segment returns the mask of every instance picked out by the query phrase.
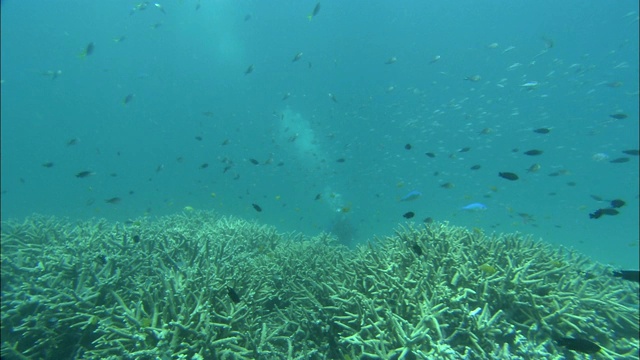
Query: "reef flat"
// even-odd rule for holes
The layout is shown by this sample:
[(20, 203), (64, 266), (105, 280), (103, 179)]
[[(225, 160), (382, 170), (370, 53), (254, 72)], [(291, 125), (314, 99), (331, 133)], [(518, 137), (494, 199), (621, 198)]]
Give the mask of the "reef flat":
[[(81, 222), (42, 216), (2, 223), (2, 359), (487, 359), (593, 358), (614, 359), (637, 358), (639, 323), (638, 284), (611, 277), (612, 269), (571, 251), (517, 234), (487, 234), (441, 223), (397, 228), (395, 235), (378, 239), (352, 250), (338, 244), (334, 238), (326, 233), (310, 238), (296, 233), (279, 233), (275, 228), (210, 212), (193, 212), (154, 219), (143, 218), (123, 224), (97, 220)], [(553, 340), (563, 336), (583, 338), (597, 343), (603, 348), (593, 356), (566, 349)]]

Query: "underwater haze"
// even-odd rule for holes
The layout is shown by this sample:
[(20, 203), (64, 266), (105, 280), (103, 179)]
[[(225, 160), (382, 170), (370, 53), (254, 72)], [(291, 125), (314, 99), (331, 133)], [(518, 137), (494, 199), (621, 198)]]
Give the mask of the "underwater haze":
[(329, 231), (349, 246), (392, 234), (399, 224), (437, 221), (497, 233), (521, 232), (561, 247), (573, 248), (595, 260), (619, 268), (638, 269), (639, 210), (638, 115), (638, 1), (377, 1), (222, 1), (190, 0), (155, 3), (132, 1), (2, 1), (1, 24), (2, 220), (25, 218), (35, 213), (82, 220), (97, 217), (120, 223), (143, 216), (153, 217), (205, 209), (311, 235)]

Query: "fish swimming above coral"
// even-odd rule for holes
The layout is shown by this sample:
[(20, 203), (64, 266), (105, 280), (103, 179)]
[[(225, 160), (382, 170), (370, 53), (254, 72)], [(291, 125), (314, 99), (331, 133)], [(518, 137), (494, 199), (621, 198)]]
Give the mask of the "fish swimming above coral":
[(563, 337), (555, 340), (559, 345), (571, 350), (584, 353), (591, 354), (599, 352), (602, 348), (597, 344), (585, 339), (568, 337)]
[(399, 201), (412, 201), (418, 199), (422, 194), (422, 193), (416, 190), (412, 190), (403, 196)]
[(462, 210), (471, 211), (482, 211), (487, 209), (487, 206), (481, 203), (471, 203), (461, 208)]
[(622, 278), (622, 279), (630, 281), (639, 282), (640, 284), (640, 271), (636, 270), (620, 270), (618, 271), (614, 271), (613, 274), (614, 277)]

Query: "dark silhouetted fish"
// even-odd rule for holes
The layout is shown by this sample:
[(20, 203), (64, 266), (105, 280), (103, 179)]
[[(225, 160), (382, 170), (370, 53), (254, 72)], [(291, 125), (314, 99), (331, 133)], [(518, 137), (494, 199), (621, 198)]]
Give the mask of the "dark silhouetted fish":
[(542, 150), (532, 149), (534, 150), (529, 150), (524, 152), (524, 154), (530, 156), (535, 156), (540, 155), (544, 152)]
[(498, 175), (503, 178), (512, 181), (514, 181), (519, 179), (518, 175), (514, 173), (510, 172), (499, 172)]
[(239, 296), (236, 291), (232, 288), (228, 286), (227, 285), (227, 290), (229, 298), (231, 299), (233, 303), (239, 303), (241, 300)]
[(585, 339), (568, 337), (563, 337), (555, 340), (559, 345), (571, 350), (584, 353), (590, 354), (597, 353), (601, 348), (599, 345)]
[(597, 219), (604, 215), (614, 216), (619, 214), (619, 211), (612, 208), (606, 208), (602, 209), (599, 209), (594, 212), (589, 214), (589, 218), (592, 219)]
[(625, 119), (629, 116), (628, 115), (623, 113), (613, 113), (615, 114), (611, 114), (608, 116), (614, 119), (620, 120)]
[(83, 58), (93, 54), (94, 50), (94, 43), (92, 42), (90, 42), (86, 47), (84, 51), (79, 56)]
[(622, 152), (625, 154), (634, 156), (638, 156), (640, 154), (640, 150), (636, 149), (631, 149), (629, 150), (623, 150)]
[(629, 161), (630, 159), (627, 157), (621, 157), (610, 161), (610, 163), (625, 163)]
[(258, 212), (262, 212), (262, 208), (257, 204), (253, 203), (252, 205), (254, 209)]
[(125, 96), (123, 100), (123, 104), (125, 105), (131, 102), (135, 96), (134, 94), (129, 94)]
[(533, 132), (540, 134), (547, 134), (552, 130), (548, 128), (537, 128), (539, 129), (534, 129)]
[(612, 208), (619, 208), (625, 205), (626, 204), (625, 201), (624, 201), (620, 199), (615, 199), (610, 202)]
[(318, 14), (320, 10), (320, 3), (318, 2), (315, 6), (311, 14), (309, 15), (308, 16), (309, 21), (310, 20)]
[(640, 271), (636, 270), (620, 270), (618, 271), (614, 271), (613, 274), (614, 277), (618, 277), (629, 281), (640, 282)]
[(74, 175), (78, 178), (86, 178), (86, 177), (94, 175), (95, 173), (91, 171), (82, 171)]
[(409, 219), (413, 218), (415, 215), (415, 213), (411, 211), (404, 213), (403, 216), (404, 218)]

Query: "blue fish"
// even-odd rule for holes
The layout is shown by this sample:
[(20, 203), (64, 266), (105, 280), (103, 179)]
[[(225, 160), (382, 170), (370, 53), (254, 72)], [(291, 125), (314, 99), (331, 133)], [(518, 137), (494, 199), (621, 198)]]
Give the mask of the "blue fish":
[(463, 210), (472, 211), (479, 211), (486, 210), (487, 208), (487, 206), (481, 203), (472, 203), (462, 207)]
[(400, 199), (400, 201), (412, 201), (418, 198), (422, 195), (422, 193), (416, 190), (412, 190)]

